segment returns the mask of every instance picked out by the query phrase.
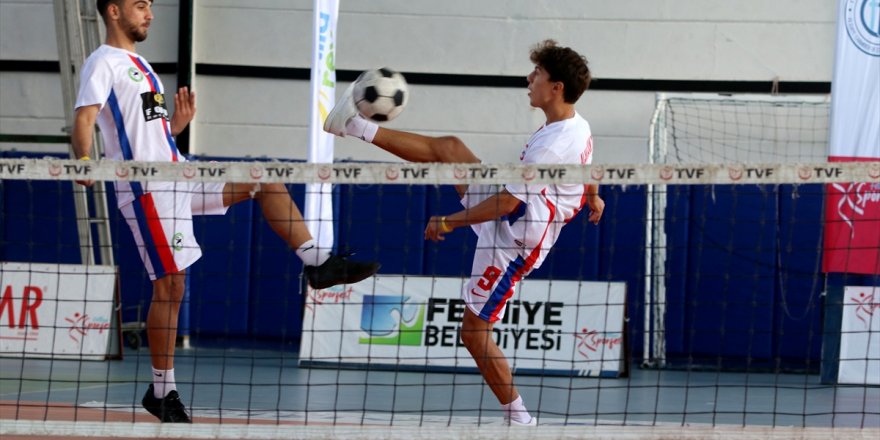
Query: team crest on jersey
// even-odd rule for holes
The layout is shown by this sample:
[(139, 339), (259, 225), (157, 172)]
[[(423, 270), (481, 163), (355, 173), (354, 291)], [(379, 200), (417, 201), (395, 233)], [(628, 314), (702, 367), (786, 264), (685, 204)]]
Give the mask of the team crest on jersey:
[(130, 67), (128, 71), (128, 74), (131, 80), (135, 82), (141, 82), (144, 78), (144, 76), (142, 72), (138, 69), (134, 67)]
[(145, 120), (149, 121), (160, 118), (168, 119), (168, 111), (165, 104), (165, 99), (163, 94), (150, 91), (141, 94), (143, 105), (143, 109)]
[(176, 251), (181, 251), (183, 248), (183, 241), (184, 237), (182, 233), (178, 232), (173, 235), (173, 236), (171, 245), (175, 252)]

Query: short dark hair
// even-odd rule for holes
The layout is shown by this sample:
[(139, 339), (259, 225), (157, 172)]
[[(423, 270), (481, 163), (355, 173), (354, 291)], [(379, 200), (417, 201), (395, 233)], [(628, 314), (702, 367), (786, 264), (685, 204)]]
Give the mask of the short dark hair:
[(586, 58), (569, 47), (561, 47), (555, 40), (549, 39), (535, 45), (531, 50), (530, 58), (533, 63), (548, 72), (551, 81), (558, 81), (564, 83), (564, 102), (574, 104), (589, 86), (591, 75)]
[[(106, 21), (106, 15), (105, 15), (110, 4), (115, 4), (119, 7), (126, 0), (97, 0), (96, 3), (97, 11)], [(152, 4), (154, 0), (147, 0)]]
[(104, 19), (106, 14), (109, 4), (113, 3), (119, 5), (122, 0), (97, 0), (96, 3), (97, 11)]

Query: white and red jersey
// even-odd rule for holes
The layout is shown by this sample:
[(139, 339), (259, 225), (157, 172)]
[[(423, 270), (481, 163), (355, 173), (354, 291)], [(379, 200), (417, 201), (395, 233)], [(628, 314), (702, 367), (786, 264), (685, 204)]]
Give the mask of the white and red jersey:
[[(170, 118), (165, 101), (164, 89), (160, 79), (146, 60), (134, 53), (104, 44), (89, 56), (82, 69), (81, 82), (75, 108), (98, 104), (101, 108), (97, 119), (104, 141), (106, 159), (164, 162), (185, 160), (180, 154), (171, 133)], [(116, 187), (119, 207), (125, 206), (145, 192), (159, 190), (169, 184), (162, 182), (149, 182), (149, 189), (137, 182), (116, 182)]]
[[(586, 186), (582, 184), (508, 184), (504, 188), (521, 202), (516, 211), (494, 221), (471, 225), (478, 236), (470, 280), (463, 286), (462, 297), (465, 303), (476, 315), (488, 322), (494, 322), (503, 317), (507, 302), (514, 293), (515, 286), (521, 279), (540, 266), (557, 240), (564, 225), (578, 214), (586, 202)], [(589, 123), (578, 114), (571, 118), (543, 126), (529, 140), (520, 159), (524, 164), (589, 164), (592, 160), (593, 145)], [(472, 207), (496, 194), (499, 188), (489, 185), (470, 185), (461, 203), (466, 207)]]
[[(582, 184), (527, 184), (520, 183), (504, 185), (507, 191), (522, 202), (518, 210), (501, 220), (507, 223), (512, 236), (523, 251), (523, 256), (527, 262), (534, 262), (532, 269), (539, 267), (558, 238), (563, 226), (578, 214), (586, 202), (586, 186)], [(590, 126), (584, 118), (576, 113), (574, 117), (543, 126), (531, 136), (522, 153), (520, 159), (522, 164), (575, 164), (586, 165), (592, 162), (593, 145)]]

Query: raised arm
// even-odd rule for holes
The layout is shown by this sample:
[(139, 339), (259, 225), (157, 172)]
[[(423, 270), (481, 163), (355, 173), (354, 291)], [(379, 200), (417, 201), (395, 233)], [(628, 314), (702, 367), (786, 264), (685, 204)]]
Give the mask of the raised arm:
[(195, 96), (195, 92), (188, 89), (188, 87), (181, 87), (174, 96), (175, 110), (170, 123), (172, 136), (176, 136), (182, 132), (193, 119), (196, 111)]

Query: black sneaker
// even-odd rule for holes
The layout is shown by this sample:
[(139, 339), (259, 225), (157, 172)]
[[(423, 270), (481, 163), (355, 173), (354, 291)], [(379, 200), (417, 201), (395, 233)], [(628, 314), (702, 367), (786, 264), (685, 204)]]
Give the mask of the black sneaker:
[(341, 284), (352, 284), (365, 279), (375, 274), (381, 266), (376, 262), (361, 262), (353, 261), (348, 259), (349, 254), (343, 255), (331, 255), (329, 259), (319, 266), (305, 266), (304, 271), (306, 277), (309, 285), (314, 289), (321, 289)]
[(186, 411), (177, 391), (175, 390), (170, 391), (163, 399), (159, 399), (154, 396), (154, 387), (151, 383), (142, 401), (142, 406), (150, 413), (158, 418), (162, 423), (192, 423), (190, 418)]

